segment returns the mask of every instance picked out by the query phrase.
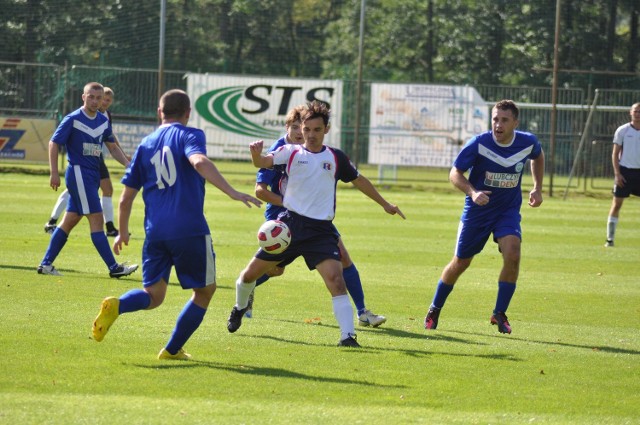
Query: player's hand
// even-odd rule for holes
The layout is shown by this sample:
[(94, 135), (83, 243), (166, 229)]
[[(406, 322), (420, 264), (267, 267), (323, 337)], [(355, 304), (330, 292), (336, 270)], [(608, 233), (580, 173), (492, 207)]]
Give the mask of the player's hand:
[(620, 187), (624, 187), (625, 182), (626, 184), (626, 179), (621, 175), (623, 174), (617, 173), (619, 174), (615, 174), (614, 181), (616, 186)]
[(50, 178), (50, 186), (53, 190), (57, 191), (57, 190), (60, 186), (60, 179), (59, 174), (58, 176), (57, 173), (55, 175), (51, 175)]
[(528, 205), (532, 207), (536, 207), (540, 206), (543, 201), (542, 194), (541, 190), (535, 189), (530, 192)]
[(113, 245), (114, 254), (119, 255), (122, 249), (122, 245), (124, 244), (124, 245), (128, 246), (130, 236), (128, 232), (122, 232), (122, 228), (121, 227), (119, 235), (115, 238)]
[(471, 197), (473, 202), (479, 206), (483, 206), (489, 203), (489, 195), (493, 192), (489, 191), (473, 191)]
[(264, 140), (257, 140), (257, 141), (250, 143), (249, 147), (252, 155), (255, 154), (260, 155), (262, 152), (264, 144)]
[(404, 219), (406, 219), (405, 215), (401, 211), (398, 206), (391, 204), (386, 204), (384, 208), (385, 212), (392, 215), (396, 215), (397, 214)]
[(230, 195), (231, 198), (242, 202), (248, 207), (251, 208), (251, 204), (256, 205), (254, 206), (259, 207), (262, 205), (262, 201), (248, 194), (243, 193), (241, 192), (235, 191), (234, 193)]

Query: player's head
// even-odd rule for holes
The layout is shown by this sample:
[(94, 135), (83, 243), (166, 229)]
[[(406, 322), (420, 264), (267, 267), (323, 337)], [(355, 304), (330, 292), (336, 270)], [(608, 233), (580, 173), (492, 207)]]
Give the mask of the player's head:
[(160, 99), (159, 103), (158, 114), (163, 121), (165, 120), (180, 121), (184, 120), (188, 121), (191, 109), (189, 96), (183, 90), (173, 89), (164, 93)]
[(101, 105), (98, 109), (102, 112), (104, 112), (110, 108), (113, 102), (114, 97), (114, 93), (112, 89), (109, 87), (104, 87), (104, 92), (103, 99)]
[(98, 110), (101, 105), (104, 92), (104, 87), (99, 83), (95, 82), (91, 82), (84, 85), (82, 97), (84, 110), (91, 116), (95, 116)]
[(636, 102), (638, 103), (635, 103), (631, 106), (630, 111), (631, 120), (634, 124), (634, 126), (640, 125), (640, 102)]
[(316, 100), (307, 104), (301, 114), (301, 119), (303, 136), (306, 147), (311, 150), (322, 147), (324, 136), (329, 132), (329, 125), (330, 111), (327, 104)]
[(518, 118), (519, 114), (519, 110), (516, 104), (511, 100), (502, 100), (497, 102), (492, 109), (492, 130), (494, 138), (498, 143), (509, 144), (513, 139), (515, 130), (519, 123)]
[(302, 133), (301, 120), (301, 113), (305, 110), (305, 105), (299, 105), (289, 110), (285, 119), (285, 126), (287, 134), (287, 143), (302, 144), (304, 141)]

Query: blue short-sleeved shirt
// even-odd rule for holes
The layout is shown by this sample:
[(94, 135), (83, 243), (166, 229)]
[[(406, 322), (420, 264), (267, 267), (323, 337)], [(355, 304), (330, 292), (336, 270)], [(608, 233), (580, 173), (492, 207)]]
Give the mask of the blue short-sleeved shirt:
[(151, 241), (178, 239), (201, 235), (206, 235), (210, 233), (203, 211), (205, 190), (205, 180), (194, 168), (189, 161), (189, 156), (197, 153), (206, 155), (206, 139), (203, 131), (177, 123), (163, 125), (143, 140), (136, 150), (130, 165), (122, 179), (122, 183), (137, 190), (142, 189), (145, 206), (145, 226), (146, 238)]
[(476, 136), (468, 141), (455, 160), (453, 166), (462, 171), (469, 171), (468, 181), (479, 191), (491, 191), (489, 203), (483, 206), (476, 205), (470, 197), (466, 196), (461, 220), (465, 225), (476, 226), (481, 226), (493, 217), (502, 213), (507, 210), (511, 210), (518, 215), (522, 203), (521, 184), (523, 170), (528, 159), (536, 159), (542, 151), (541, 145), (534, 134), (515, 130), (514, 138), (510, 144), (504, 145), (499, 144), (494, 140), (492, 132), (489, 131)]

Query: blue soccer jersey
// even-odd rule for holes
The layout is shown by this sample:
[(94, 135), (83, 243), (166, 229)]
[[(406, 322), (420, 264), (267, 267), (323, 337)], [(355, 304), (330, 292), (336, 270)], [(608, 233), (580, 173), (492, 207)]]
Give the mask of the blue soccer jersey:
[[(268, 169), (262, 168), (257, 172), (256, 181), (258, 183), (262, 183), (267, 184), (270, 191), (278, 195), (282, 195), (282, 184), (286, 179), (286, 175), (283, 170), (283, 167), (278, 166), (274, 166), (274, 168)], [(285, 211), (285, 207), (267, 203), (264, 214), (266, 219), (269, 220), (276, 219), (281, 212)], [(274, 143), (269, 149), (267, 153), (273, 152), (282, 146), (286, 144), (286, 136), (283, 136)]]
[(136, 150), (129, 168), (122, 179), (122, 183), (137, 190), (142, 188), (145, 205), (145, 229), (147, 241), (171, 240), (201, 235), (206, 235), (210, 233), (203, 211), (205, 188), (205, 180), (193, 167), (187, 158), (194, 154), (206, 154), (206, 144), (204, 132), (195, 128), (184, 126), (178, 123), (164, 124), (143, 140)]
[(102, 149), (103, 141), (114, 142), (111, 126), (107, 117), (101, 113), (97, 113), (95, 117), (91, 118), (84, 112), (83, 108), (80, 108), (64, 117), (54, 133), (51, 140), (57, 144), (66, 146), (68, 163), (72, 166), (79, 166), (85, 169), (98, 171), (100, 166), (100, 156)]
[(511, 209), (518, 216), (522, 201), (521, 184), (523, 170), (528, 159), (536, 159), (542, 151), (541, 145), (534, 134), (515, 130), (515, 137), (509, 145), (501, 145), (494, 140), (492, 132), (488, 131), (469, 140), (455, 160), (453, 166), (462, 171), (470, 170), (468, 180), (477, 191), (491, 191), (489, 203), (483, 206), (476, 205), (470, 197), (466, 196), (461, 220), (465, 225), (480, 226), (489, 221), (498, 214)]

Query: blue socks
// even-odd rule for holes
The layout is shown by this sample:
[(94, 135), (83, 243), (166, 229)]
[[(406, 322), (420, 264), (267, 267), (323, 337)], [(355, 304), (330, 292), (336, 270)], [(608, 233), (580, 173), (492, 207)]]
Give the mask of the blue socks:
[(352, 265), (344, 269), (343, 270), (343, 277), (346, 284), (346, 287), (356, 307), (358, 314), (359, 315), (363, 313), (365, 309), (364, 294), (358, 270), (352, 262)]
[(62, 249), (67, 242), (68, 236), (60, 227), (56, 227), (51, 237), (48, 248), (42, 261), (41, 260), (41, 265), (51, 265), (55, 260)]
[(516, 283), (500, 281), (498, 283), (498, 291), (495, 309), (494, 314), (498, 312), (506, 313), (508, 307), (515, 291), (516, 287)]
[(151, 299), (148, 293), (141, 289), (133, 289), (122, 295), (119, 299), (119, 314), (137, 311), (146, 309), (150, 305)]
[(441, 280), (439, 280), (437, 286), (435, 294), (432, 302), (432, 306), (439, 309), (443, 307), (445, 303), (447, 298), (455, 286), (446, 284)]
[(165, 348), (169, 353), (174, 355), (183, 347), (186, 342), (200, 325), (203, 319), (207, 309), (198, 306), (191, 300), (189, 300), (178, 317), (176, 326), (170, 339)]
[(103, 231), (91, 233), (91, 239), (95, 247), (102, 258), (104, 262), (111, 271), (118, 265), (113, 254), (106, 235)]

